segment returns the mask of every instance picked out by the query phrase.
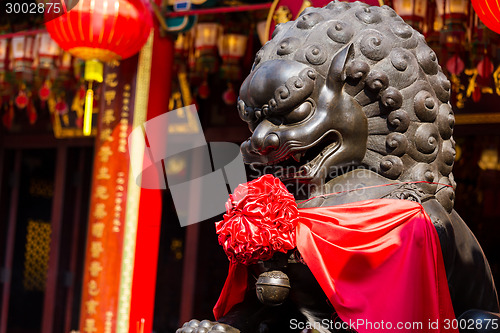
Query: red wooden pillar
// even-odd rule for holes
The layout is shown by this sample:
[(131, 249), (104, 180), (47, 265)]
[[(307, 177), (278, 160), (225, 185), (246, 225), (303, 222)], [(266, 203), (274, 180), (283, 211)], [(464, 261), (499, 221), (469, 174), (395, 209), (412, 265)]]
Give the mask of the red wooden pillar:
[[(147, 333), (152, 331), (158, 253), (161, 219), (161, 190), (141, 189), (140, 198), (135, 254), (130, 311), (129, 333)], [(173, 50), (173, 41), (168, 37), (162, 37), (155, 31), (152, 49), (147, 120), (151, 119), (168, 111), (168, 106), (172, 76)]]

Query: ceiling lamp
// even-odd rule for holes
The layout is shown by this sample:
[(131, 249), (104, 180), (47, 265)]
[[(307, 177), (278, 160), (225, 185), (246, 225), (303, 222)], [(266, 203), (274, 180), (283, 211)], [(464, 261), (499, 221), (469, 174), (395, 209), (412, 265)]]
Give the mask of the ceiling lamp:
[(220, 24), (211, 22), (205, 22), (203, 23), (198, 23), (195, 27), (195, 37), (194, 44), (195, 48), (196, 66), (195, 70), (204, 73), (213, 73), (217, 71), (218, 64), (217, 63), (217, 45), (219, 37), (222, 31), (222, 27)]
[(238, 34), (224, 34), (219, 41), (219, 53), (222, 58), (223, 62), (221, 68), (222, 76), (228, 80), (232, 81), (236, 81), (241, 79), (241, 70), (240, 61), (245, 54), (247, 43), (248, 38), (246, 35)]
[(421, 32), (424, 30), (424, 19), (426, 15), (427, 7), (427, 1), (417, 0), (393, 0), (393, 4), (394, 8), (399, 15), (409, 24), (413, 27)]

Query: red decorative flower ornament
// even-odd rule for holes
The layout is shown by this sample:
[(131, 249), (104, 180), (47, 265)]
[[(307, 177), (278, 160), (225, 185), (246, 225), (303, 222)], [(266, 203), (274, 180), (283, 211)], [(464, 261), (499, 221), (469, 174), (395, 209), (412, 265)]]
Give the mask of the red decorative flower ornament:
[(226, 213), (221, 221), (216, 223), (216, 230), (219, 242), (223, 247), (230, 261), (234, 263), (238, 262), (247, 265), (256, 263), (260, 260), (268, 260), (277, 252), (286, 252), (296, 247), (295, 238), (295, 230), (299, 216), (298, 209), (293, 196), (279, 179), (271, 175), (265, 175), (255, 180), (238, 186), (226, 204)]
[(49, 83), (46, 80), (39, 90), (39, 96), (42, 101), (46, 101), (49, 99), (50, 95), (51, 92)]
[(28, 99), (25, 92), (21, 90), (20, 90), (18, 95), (15, 99), (15, 103), (16, 105), (19, 109), (23, 109), (27, 106), (28, 102)]

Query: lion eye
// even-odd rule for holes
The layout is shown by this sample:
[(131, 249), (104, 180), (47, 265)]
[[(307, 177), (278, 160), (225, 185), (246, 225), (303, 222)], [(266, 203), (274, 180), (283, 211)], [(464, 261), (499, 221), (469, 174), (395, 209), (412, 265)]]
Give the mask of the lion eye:
[(303, 103), (285, 116), (285, 119), (287, 123), (294, 123), (299, 122), (307, 118), (310, 114), (313, 109), (312, 103), (308, 102), (304, 102), (306, 103)]

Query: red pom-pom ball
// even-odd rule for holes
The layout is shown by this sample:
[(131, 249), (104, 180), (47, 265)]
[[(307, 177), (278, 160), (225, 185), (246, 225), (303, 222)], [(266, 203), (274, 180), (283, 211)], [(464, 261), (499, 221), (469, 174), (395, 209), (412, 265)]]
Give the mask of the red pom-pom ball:
[(255, 180), (238, 186), (226, 204), (226, 213), (221, 221), (216, 223), (216, 230), (219, 242), (223, 247), (229, 259), (234, 263), (238, 262), (247, 265), (256, 263), (260, 260), (264, 261), (270, 259), (277, 252), (285, 253), (295, 247), (295, 232), (298, 216), (298, 209), (293, 196), (279, 179), (271, 175), (265, 175)]

